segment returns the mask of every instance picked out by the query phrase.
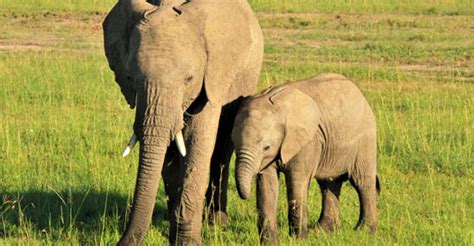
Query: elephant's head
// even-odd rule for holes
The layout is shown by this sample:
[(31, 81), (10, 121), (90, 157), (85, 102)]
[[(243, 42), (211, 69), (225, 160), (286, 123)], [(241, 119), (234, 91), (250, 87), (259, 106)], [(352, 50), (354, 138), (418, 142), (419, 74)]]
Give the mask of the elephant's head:
[[(131, 235), (123, 240), (142, 240), (151, 219), (158, 184), (167, 147), (183, 127), (183, 115), (186, 111), (191, 114), (199, 112), (206, 103), (218, 108), (229, 100), (228, 92), (239, 68), (223, 69), (235, 59), (239, 59), (250, 51), (246, 47), (250, 41), (229, 43), (228, 30), (221, 30), (209, 13), (218, 13), (219, 4), (207, 4), (217, 9), (204, 11), (202, 7), (196, 5), (201, 1), (171, 0), (164, 1), (120, 0), (103, 22), (105, 50), (110, 67), (115, 72), (115, 79), (119, 85), (124, 96), (131, 108), (136, 108), (134, 131), (140, 143), (140, 160), (132, 211), (125, 235)], [(248, 32), (250, 28), (240, 28), (232, 32)], [(246, 25), (244, 20), (242, 25)]]
[(268, 90), (259, 95), (250, 98), (244, 101), (236, 117), (232, 134), (232, 140), (235, 147), (237, 156), (235, 174), (238, 191), (241, 198), (246, 199), (250, 196), (251, 188), (251, 183), (253, 176), (277, 159), (281, 159), (282, 163), (286, 163), (296, 155), (301, 148), (305, 145), (314, 137), (320, 116), (319, 110), (313, 99), (301, 91), (285, 86)]

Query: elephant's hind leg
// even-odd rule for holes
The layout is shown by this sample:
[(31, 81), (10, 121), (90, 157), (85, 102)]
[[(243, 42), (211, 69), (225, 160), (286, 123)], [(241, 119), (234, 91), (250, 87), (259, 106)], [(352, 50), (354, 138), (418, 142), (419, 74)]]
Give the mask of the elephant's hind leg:
[(360, 214), (358, 223), (354, 229), (360, 229), (367, 227), (369, 233), (375, 233), (377, 229), (377, 210), (376, 206), (377, 188), (376, 165), (376, 152), (375, 141), (371, 141), (362, 147), (357, 156), (353, 173), (351, 174), (350, 181), (358, 193), (360, 206)]
[[(370, 233), (375, 233), (377, 229), (377, 213), (375, 197), (376, 197), (375, 176), (372, 183), (372, 178), (366, 177), (364, 183), (359, 179), (351, 179), (351, 183), (355, 188), (357, 192), (359, 197), (360, 209), (360, 213), (359, 220), (355, 228), (356, 230), (362, 229), (366, 226)], [(368, 184), (373, 183), (375, 184)]]
[(223, 107), (220, 119), (216, 142), (216, 144), (211, 161), (210, 182), (206, 194), (206, 205), (209, 215), (209, 222), (212, 224), (216, 224), (225, 225), (227, 222), (227, 213), (226, 209), (227, 205), (227, 191), (229, 172), (229, 166), (233, 150), (233, 146), (231, 140), (231, 134), (235, 117), (238, 109), (239, 109), (240, 99)]
[(213, 156), (211, 161), (210, 180), (206, 195), (206, 205), (209, 215), (209, 221), (211, 224), (216, 224), (223, 225), (227, 224), (227, 213), (226, 209), (227, 205), (227, 191), (229, 171), (229, 164), (233, 150), (230, 141), (226, 142), (218, 142)]
[(223, 113), (220, 120), (216, 143), (211, 162), (210, 179), (208, 188), (206, 194), (206, 206), (209, 213), (209, 222), (212, 224), (218, 224), (223, 225), (227, 223), (227, 215), (226, 211), (227, 201), (227, 191), (229, 171), (229, 164), (233, 149), (230, 137), (232, 126), (232, 122), (229, 122), (230, 116), (224, 112)]
[(333, 180), (318, 180), (322, 195), (322, 208), (321, 212), (320, 217), (317, 224), (317, 229), (325, 231), (334, 231), (339, 223), (339, 197), (342, 184), (345, 179), (340, 178)]

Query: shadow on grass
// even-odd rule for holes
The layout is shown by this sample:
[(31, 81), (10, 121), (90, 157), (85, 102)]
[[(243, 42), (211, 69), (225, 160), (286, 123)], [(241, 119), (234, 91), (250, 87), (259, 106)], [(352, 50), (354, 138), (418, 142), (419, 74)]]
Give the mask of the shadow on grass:
[[(53, 240), (57, 237), (61, 237), (69, 231), (73, 231), (89, 238), (93, 237), (98, 238), (100, 233), (105, 230), (123, 232), (125, 228), (125, 218), (128, 217), (131, 198), (124, 195), (113, 192), (99, 192), (91, 190), (85, 191), (64, 190), (62, 191), (42, 191), (10, 192), (2, 194), (2, 200), (0, 203), (0, 238), (18, 237), (25, 226), (30, 231), (32, 231), (41, 238), (45, 232), (54, 232), (58, 235), (48, 235), (48, 238)], [(168, 217), (166, 204), (157, 203), (155, 206), (152, 225), (157, 228), (164, 237), (167, 237), (169, 224), (167, 220)]]

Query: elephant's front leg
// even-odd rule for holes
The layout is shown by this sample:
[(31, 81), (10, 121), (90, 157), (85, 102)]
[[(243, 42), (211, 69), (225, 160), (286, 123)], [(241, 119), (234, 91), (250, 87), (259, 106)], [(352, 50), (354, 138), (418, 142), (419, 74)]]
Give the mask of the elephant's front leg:
[(258, 220), (258, 227), (260, 238), (261, 244), (267, 244), (272, 245), (277, 244), (278, 237), (277, 218), (277, 205), (279, 188), (279, 184), (278, 173), (275, 166), (272, 165), (260, 172), (257, 176), (257, 198)]
[(304, 168), (301, 170), (292, 170), (288, 171), (285, 175), (287, 186), (288, 211), (289, 231), (290, 235), (295, 236), (299, 239), (307, 239), (308, 209), (307, 203), (308, 189), (310, 184), (311, 178), (308, 171), (307, 173)]
[(163, 167), (162, 174), (164, 184), (165, 192), (168, 198), (167, 206), (168, 216), (168, 220), (171, 221), (173, 211), (178, 194), (178, 190), (181, 185), (181, 181), (182, 179), (180, 170), (180, 166), (181, 159), (178, 151), (175, 144), (171, 144), (168, 148), (165, 159)]
[(184, 176), (181, 188), (179, 189), (177, 198), (170, 225), (170, 243), (179, 245), (200, 244), (203, 204), (209, 177), (210, 162), (215, 144), (221, 108), (206, 104), (202, 111), (191, 118), (187, 125), (185, 135), (188, 152), (184, 160)]

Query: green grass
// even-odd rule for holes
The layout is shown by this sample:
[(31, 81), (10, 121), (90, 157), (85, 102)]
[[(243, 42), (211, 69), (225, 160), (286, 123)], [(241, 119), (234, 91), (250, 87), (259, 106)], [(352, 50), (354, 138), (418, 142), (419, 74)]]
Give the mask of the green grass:
[[(339, 0), (321, 0), (317, 1), (301, 0), (250, 0), (248, 1), (255, 11), (274, 12), (303, 13), (312, 12), (335, 13), (350, 13), (354, 14), (375, 13), (392, 13), (422, 15), (450, 15), (454, 16), (461, 15), (473, 15), (474, 11), (474, 7), (471, 0), (434, 0), (424, 1), (418, 0), (414, 1), (408, 0)], [(22, 12), (25, 11), (74, 11), (85, 12), (108, 11), (117, 0), (64, 0), (60, 1), (54, 0), (0, 0), (0, 5), (10, 9)]]
[(389, 0), (328, 0), (313, 1), (303, 0), (288, 0), (284, 1), (276, 0), (249, 0), (255, 10), (260, 11), (302, 13), (308, 12), (341, 13), (389, 13), (435, 15), (473, 15), (473, 11), (472, 1), (457, 0), (454, 1), (446, 0), (413, 1), (407, 0), (397, 0), (399, 1)]
[[(378, 199), (379, 217), (379, 231), (376, 237), (352, 230), (358, 215), (357, 193), (346, 183), (341, 194), (341, 227), (335, 234), (321, 234), (311, 231), (308, 241), (297, 241), (288, 236), (284, 183), (281, 179), (279, 207), (279, 232), (282, 245), (301, 245), (321, 243), (328, 245), (356, 244), (445, 245), (474, 245), (473, 115), (474, 111), (474, 42), (473, 1), (368, 1), (252, 0), (251, 4), (256, 10), (265, 35), (265, 57), (259, 89), (325, 72), (338, 72), (352, 78), (366, 95), (376, 114), (378, 123), (378, 164), (382, 185), (382, 192)], [(77, 245), (114, 244), (123, 231), (135, 181), (137, 150), (127, 159), (120, 158), (120, 152), (128, 139), (133, 119), (133, 111), (129, 110), (116, 85), (103, 53), (101, 23), (105, 13), (115, 1), (10, 1), (0, 0), (0, 157), (0, 245), (72, 244)], [(211, 228), (204, 224), (203, 245), (256, 244), (257, 240), (255, 197), (243, 202), (238, 197), (232, 177), (229, 189), (229, 225), (225, 228)], [(145, 242), (151, 244), (167, 243), (166, 199), (161, 186), (152, 225)], [(321, 194), (314, 183), (309, 197), (310, 225), (314, 225), (319, 215)]]

